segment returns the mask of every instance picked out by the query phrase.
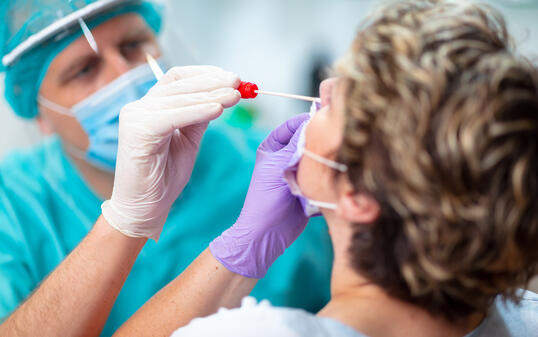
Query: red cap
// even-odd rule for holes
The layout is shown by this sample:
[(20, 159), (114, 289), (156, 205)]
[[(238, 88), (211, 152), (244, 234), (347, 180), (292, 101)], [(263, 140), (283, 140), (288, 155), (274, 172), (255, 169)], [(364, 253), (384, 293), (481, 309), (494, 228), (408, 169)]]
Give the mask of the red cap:
[(251, 99), (256, 98), (258, 94), (254, 91), (258, 90), (258, 86), (256, 84), (249, 82), (244, 82), (242, 81), (239, 86), (237, 90), (241, 93), (241, 98), (246, 99)]

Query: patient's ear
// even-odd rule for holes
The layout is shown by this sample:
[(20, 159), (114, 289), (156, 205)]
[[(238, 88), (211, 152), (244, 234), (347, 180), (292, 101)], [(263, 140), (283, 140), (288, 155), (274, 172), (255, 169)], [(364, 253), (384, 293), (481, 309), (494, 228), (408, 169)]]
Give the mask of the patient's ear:
[(337, 205), (336, 214), (343, 219), (352, 223), (372, 224), (379, 217), (380, 211), (379, 203), (371, 196), (365, 193), (355, 193), (352, 188), (346, 187), (345, 191), (341, 194)]

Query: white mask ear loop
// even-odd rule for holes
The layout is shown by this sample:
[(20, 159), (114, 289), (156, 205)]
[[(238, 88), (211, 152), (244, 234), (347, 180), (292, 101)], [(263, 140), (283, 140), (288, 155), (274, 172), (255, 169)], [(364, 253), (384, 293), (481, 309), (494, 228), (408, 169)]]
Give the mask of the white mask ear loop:
[[(67, 116), (74, 117), (74, 115), (71, 110), (67, 108), (57, 104), (39, 95), (38, 99), (38, 103), (43, 106), (58, 113), (62, 114)], [(65, 151), (78, 158), (82, 160), (86, 160), (86, 152), (75, 147), (69, 144), (62, 142), (62, 145)]]
[(38, 96), (37, 100), (39, 104), (49, 109), (62, 114), (72, 117), (74, 117), (74, 114), (71, 109), (65, 107), (55, 103), (47, 99), (42, 96)]
[[(308, 156), (312, 159), (317, 161), (331, 168), (343, 173), (347, 172), (348, 169), (346, 165), (330, 160), (314, 153), (304, 148), (303, 153)], [(309, 203), (314, 206), (324, 209), (333, 210), (333, 211), (337, 209), (337, 204), (333, 203), (314, 200), (308, 199)]]
[(312, 152), (304, 148), (303, 153), (313, 159), (331, 168), (341, 172), (343, 173), (347, 172), (348, 169), (346, 165), (339, 163), (323, 157)]
[[(303, 149), (303, 154), (304, 154), (318, 162), (343, 173), (347, 172), (347, 166), (343, 164), (338, 163), (334, 161), (323, 157), (307, 150), (308, 149)], [(330, 210), (335, 211), (338, 207), (338, 205), (334, 203), (309, 199), (308, 198), (308, 202), (313, 206)]]

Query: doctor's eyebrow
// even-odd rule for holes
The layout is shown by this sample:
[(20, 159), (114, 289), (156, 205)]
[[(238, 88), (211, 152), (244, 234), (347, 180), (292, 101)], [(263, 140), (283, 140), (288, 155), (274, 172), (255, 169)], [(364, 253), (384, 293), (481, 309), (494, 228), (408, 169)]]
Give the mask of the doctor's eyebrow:
[(154, 36), (150, 28), (145, 25), (132, 30), (127, 31), (125, 35), (122, 38), (122, 40), (142, 37), (147, 38)]

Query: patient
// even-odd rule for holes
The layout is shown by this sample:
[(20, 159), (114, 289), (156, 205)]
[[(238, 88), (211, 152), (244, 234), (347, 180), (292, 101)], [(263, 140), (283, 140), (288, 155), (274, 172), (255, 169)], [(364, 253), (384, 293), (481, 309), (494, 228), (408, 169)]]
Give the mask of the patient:
[[(488, 7), (452, 2), (430, 1), (404, 1), (389, 6), (372, 18), (357, 36), (349, 54), (337, 64), (338, 78), (325, 82), (321, 87), (323, 106), (307, 123), (305, 115), (294, 118), (271, 134), (258, 151), (258, 159), (243, 211), (237, 223), (213, 242), (188, 269), (142, 308), (117, 334), (163, 334), (182, 326), (173, 336), (465, 336), (531, 336), (538, 331), (538, 295), (520, 290), (538, 271), (538, 76), (536, 68), (511, 50), (505, 24), (499, 14)], [(303, 208), (318, 205), (328, 224), (334, 247), (331, 302), (315, 316), (296, 309), (276, 308), (247, 298), (240, 309), (234, 309), (283, 250), (294, 241), (304, 227)], [(299, 155), (296, 184), (306, 198), (295, 197), (281, 187), (282, 174)], [(229, 307), (203, 319), (190, 320), (215, 313), (219, 307)]]

